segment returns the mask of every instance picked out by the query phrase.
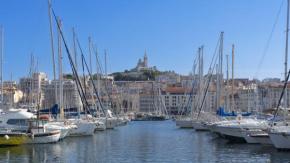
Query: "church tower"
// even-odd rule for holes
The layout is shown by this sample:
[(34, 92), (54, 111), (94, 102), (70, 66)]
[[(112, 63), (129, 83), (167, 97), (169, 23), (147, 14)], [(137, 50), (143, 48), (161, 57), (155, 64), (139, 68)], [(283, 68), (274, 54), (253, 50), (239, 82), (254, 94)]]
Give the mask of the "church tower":
[(146, 52), (146, 51), (145, 49), (144, 60), (144, 67), (148, 68), (148, 60)]

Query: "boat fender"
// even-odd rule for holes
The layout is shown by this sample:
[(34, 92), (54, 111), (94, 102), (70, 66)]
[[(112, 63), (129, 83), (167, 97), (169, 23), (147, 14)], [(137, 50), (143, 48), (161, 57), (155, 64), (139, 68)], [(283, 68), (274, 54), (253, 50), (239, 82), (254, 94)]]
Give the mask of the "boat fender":
[(7, 135), (6, 135), (3, 137), (7, 140), (11, 138)]
[(34, 134), (32, 132), (31, 136), (34, 141)]
[(237, 118), (238, 121), (242, 120), (242, 116), (240, 115), (238, 115)]

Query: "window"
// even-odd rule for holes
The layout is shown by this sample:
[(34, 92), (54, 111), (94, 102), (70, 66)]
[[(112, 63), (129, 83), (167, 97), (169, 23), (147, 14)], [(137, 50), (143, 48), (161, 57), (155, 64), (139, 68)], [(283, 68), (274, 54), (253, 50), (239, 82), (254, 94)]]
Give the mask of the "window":
[(12, 125), (27, 126), (28, 124), (26, 119), (9, 119), (7, 122), (7, 124)]

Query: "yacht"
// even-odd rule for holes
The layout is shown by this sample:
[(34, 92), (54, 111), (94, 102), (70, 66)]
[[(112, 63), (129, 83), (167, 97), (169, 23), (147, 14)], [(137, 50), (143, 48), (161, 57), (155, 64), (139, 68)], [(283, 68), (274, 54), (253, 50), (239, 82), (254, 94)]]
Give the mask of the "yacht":
[(0, 129), (10, 129), (11, 131), (26, 132), (28, 129), (28, 121), (37, 117), (33, 114), (24, 109), (9, 109), (8, 111), (2, 112), (0, 114), (0, 120), (1, 118), (0, 125)]
[(238, 117), (234, 120), (231, 120), (227, 122), (224, 122), (218, 125), (216, 125), (214, 130), (225, 138), (231, 140), (235, 141), (239, 141), (246, 142), (245, 135), (246, 137), (246, 131), (250, 130), (259, 129), (267, 129), (268, 125), (267, 121), (253, 118), (243, 118), (240, 116), (236, 116)]

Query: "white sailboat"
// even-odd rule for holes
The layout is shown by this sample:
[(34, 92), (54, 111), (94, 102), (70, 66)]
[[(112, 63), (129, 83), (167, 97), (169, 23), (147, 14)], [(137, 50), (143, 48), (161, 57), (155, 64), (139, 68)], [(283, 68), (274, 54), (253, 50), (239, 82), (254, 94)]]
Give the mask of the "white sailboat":
[[(276, 149), (290, 149), (290, 127), (286, 122), (284, 125), (276, 126), (272, 126), (268, 133), (271, 140)], [(288, 107), (287, 102), (288, 102), (287, 93), (287, 88), (289, 76), (290, 70), (288, 73), (288, 66), (287, 68), (288, 58), (288, 42), (289, 24), (289, 7), (290, 3), (289, 0), (287, 0), (287, 8), (286, 33), (286, 37), (285, 56), (285, 79), (284, 88), (282, 93), (284, 93), (284, 97), (285, 106), (283, 107), (287, 108)], [(278, 106), (276, 112), (277, 113), (278, 113), (279, 105)], [(285, 115), (283, 116), (287, 116), (289, 115)]]
[(96, 124), (93, 122), (87, 121), (89, 120), (75, 119), (68, 119), (68, 123), (69, 122), (72, 124), (76, 125), (77, 127), (71, 130), (69, 136), (88, 136), (93, 135), (96, 127)]
[[(198, 63), (199, 51), (194, 60), (192, 72), (193, 72), (192, 83), (192, 88), (191, 93), (187, 101), (184, 102), (180, 107), (181, 107), (180, 111), (179, 111), (181, 115), (177, 117), (177, 119), (175, 121), (177, 126), (181, 128), (193, 128), (193, 114), (194, 116), (193, 107), (194, 103), (193, 102), (193, 93), (194, 89), (196, 86), (195, 82), (196, 78), (196, 67)], [(189, 113), (183, 116), (184, 111), (188, 109), (189, 107), (190, 109)], [(186, 92), (183, 94), (186, 95)], [(198, 101), (194, 101), (195, 103)]]
[(193, 128), (197, 131), (206, 131), (210, 130), (208, 125), (219, 121), (219, 118), (210, 110), (204, 111), (205, 105), (205, 101), (212, 78), (213, 70), (214, 70), (213, 66), (214, 66), (216, 60), (218, 59), (219, 62), (216, 68), (217, 71), (216, 76), (217, 76), (216, 83), (216, 89), (217, 87), (216, 94), (217, 99), (216, 106), (219, 107), (221, 99), (220, 101), (222, 87), (223, 83), (222, 72), (222, 64), (223, 50), (223, 46), (224, 32), (221, 32), (220, 35), (218, 43), (219, 43), (219, 52), (217, 56), (215, 55), (213, 56), (208, 73), (210, 75), (205, 79), (204, 80), (203, 73), (203, 45), (199, 50), (198, 56), (199, 60), (199, 82), (198, 80), (199, 85), (198, 89), (197, 108), (198, 114), (197, 112), (196, 117), (197, 118), (193, 119)]

